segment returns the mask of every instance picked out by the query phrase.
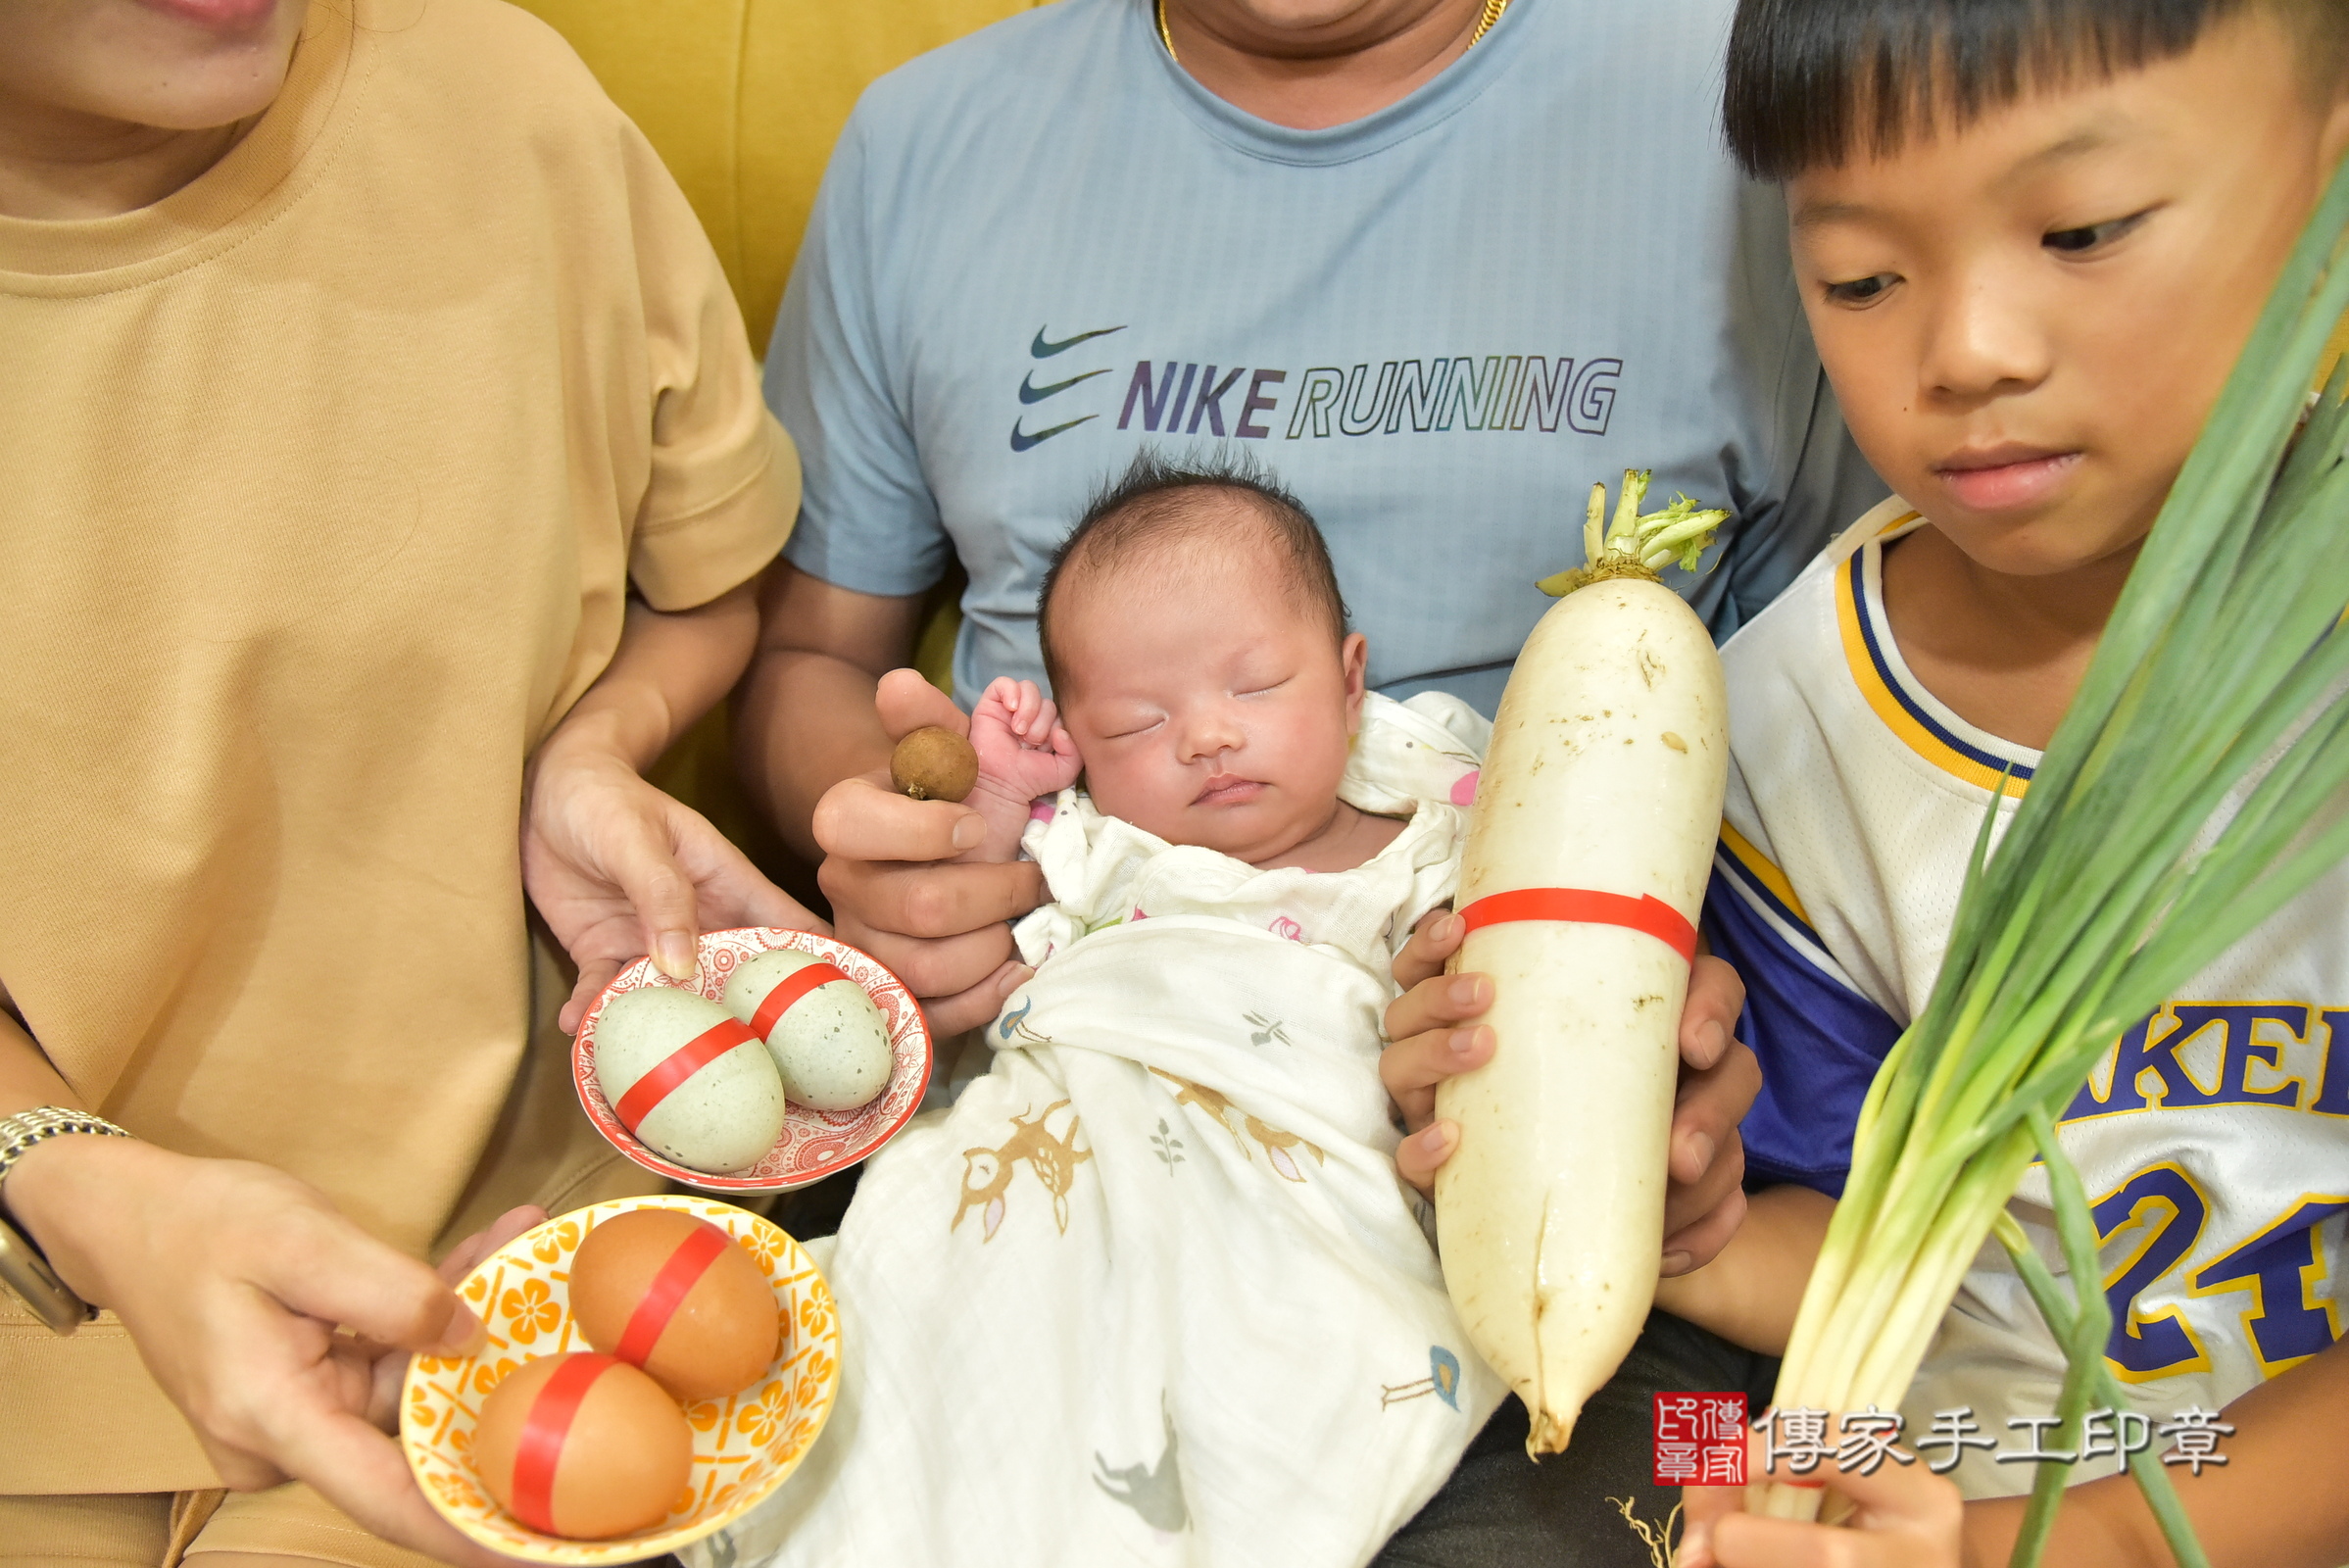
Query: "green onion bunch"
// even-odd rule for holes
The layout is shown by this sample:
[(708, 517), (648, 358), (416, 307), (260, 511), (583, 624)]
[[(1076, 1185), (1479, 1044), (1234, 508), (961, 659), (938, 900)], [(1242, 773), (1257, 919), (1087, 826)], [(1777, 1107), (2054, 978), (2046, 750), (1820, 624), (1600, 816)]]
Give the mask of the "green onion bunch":
[[(2114, 1040), (2349, 853), (2349, 446), (2348, 359), (2312, 404), (2307, 394), (2330, 330), (2349, 309), (2349, 166), (2343, 166), (2300, 239), (2131, 571), (2079, 692), (1993, 855), (1994, 801), (1977, 840), (1943, 964), (1927, 1005), (1886, 1056), (1860, 1113), (1849, 1181), (1805, 1295), (1777, 1389), (1778, 1408), (1896, 1409), (1964, 1276), (1995, 1227), (2070, 1358), (2059, 1410), (2073, 1432), (2090, 1401), (2125, 1407), (2103, 1356), (2109, 1317), (2086, 1195), (2056, 1144), (2055, 1122)], [(2035, 1153), (2049, 1168), (2070, 1291), (2032, 1253), (2004, 1208)], [(2203, 1562), (2159, 1464), (2143, 1453), (2131, 1464), (2181, 1564)], [(2035, 1562), (2064, 1481), (2064, 1467), (2043, 1463), (2015, 1562)], [(1774, 1485), (1764, 1509), (1785, 1518), (1815, 1513), (1819, 1492)]]

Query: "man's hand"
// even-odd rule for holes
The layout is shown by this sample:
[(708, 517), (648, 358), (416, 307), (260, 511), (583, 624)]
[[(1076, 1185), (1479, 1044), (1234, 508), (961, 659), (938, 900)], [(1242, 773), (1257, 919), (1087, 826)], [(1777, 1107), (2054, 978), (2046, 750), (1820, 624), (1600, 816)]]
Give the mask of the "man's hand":
[(825, 924), (767, 879), (705, 818), (646, 782), (626, 760), (590, 743), (568, 741), (559, 733), (534, 759), (526, 779), (521, 847), (524, 886), (531, 901), (578, 968), (578, 983), (561, 1014), (561, 1027), (571, 1033), (589, 1004), (624, 964), (650, 953), (663, 973), (683, 981), (695, 973), (698, 933), (705, 929), (760, 926), (828, 931)]
[(23, 1156), (7, 1182), (8, 1206), (74, 1291), (119, 1314), (152, 1375), (190, 1422), (225, 1485), (241, 1491), (305, 1480), (373, 1534), (465, 1568), (494, 1568), (510, 1560), (470, 1544), (429, 1507), (392, 1439), (407, 1352), (468, 1355), (482, 1344), (483, 1326), (449, 1287), (470, 1264), (544, 1216), (538, 1209), (514, 1210), (453, 1253), (441, 1273), (366, 1236), (311, 1187), (262, 1165), (180, 1156), (142, 1143), (100, 1138), (56, 1139)]
[[(922, 998), (934, 1030), (948, 1036), (988, 1022), (1007, 996), (1032, 972), (1016, 960), (1008, 922), (1043, 902), (1042, 872), (1033, 862), (947, 863), (984, 844), (987, 826), (980, 811), (964, 804), (911, 800), (894, 791), (884, 770), (842, 780), (826, 791), (813, 811), (812, 833), (825, 855), (818, 880), (833, 906), (839, 938), (873, 955)], [(968, 718), (915, 671), (902, 668), (881, 677), (875, 704), (891, 740), (928, 724), (968, 734)]]
[[(1737, 1126), (1760, 1090), (1760, 1072), (1753, 1054), (1733, 1033), (1743, 1004), (1744, 986), (1730, 964), (1707, 955), (1695, 958), (1678, 1036), (1683, 1062), (1671, 1136), (1662, 1274), (1681, 1274), (1710, 1261), (1734, 1233), (1744, 1212), (1743, 1156)], [(1492, 1028), (1477, 1022), (1493, 1004), (1492, 981), (1480, 973), (1445, 975), (1443, 966), (1458, 949), (1466, 931), (1448, 909), (1425, 917), (1394, 963), (1394, 975), (1405, 991), (1387, 1010), (1390, 1045), (1381, 1056), (1381, 1075), (1410, 1133), (1395, 1152), (1398, 1172), (1420, 1190), (1431, 1191), (1435, 1172), (1457, 1145), (1457, 1125), (1433, 1119), (1437, 1084), (1489, 1061), (1495, 1044)]]

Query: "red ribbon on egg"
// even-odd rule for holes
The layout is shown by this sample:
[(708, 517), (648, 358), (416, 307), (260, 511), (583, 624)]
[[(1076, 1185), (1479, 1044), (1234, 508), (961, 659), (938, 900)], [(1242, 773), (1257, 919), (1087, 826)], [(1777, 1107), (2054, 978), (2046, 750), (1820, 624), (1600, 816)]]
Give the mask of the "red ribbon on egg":
[(802, 967), (776, 985), (757, 1009), (750, 1026), (755, 1035), (763, 1040), (786, 1011), (804, 997), (822, 985), (836, 981), (845, 981), (851, 978), (831, 963), (819, 960)]
[(743, 1045), (759, 1043), (760, 1037), (730, 1016), (692, 1039), (638, 1079), (613, 1105), (614, 1112), (631, 1133), (637, 1133), (643, 1120), (673, 1091), (717, 1057)]
[(559, 1535), (552, 1513), (552, 1495), (557, 1468), (568, 1431), (593, 1384), (617, 1363), (613, 1357), (592, 1352), (579, 1352), (555, 1371), (535, 1396), (518, 1434), (514, 1468), (511, 1511), (524, 1524), (544, 1535)]
[(664, 1261), (632, 1313), (613, 1353), (617, 1358), (641, 1368), (646, 1364), (674, 1312), (713, 1261), (733, 1243), (726, 1233), (706, 1221), (687, 1234)]

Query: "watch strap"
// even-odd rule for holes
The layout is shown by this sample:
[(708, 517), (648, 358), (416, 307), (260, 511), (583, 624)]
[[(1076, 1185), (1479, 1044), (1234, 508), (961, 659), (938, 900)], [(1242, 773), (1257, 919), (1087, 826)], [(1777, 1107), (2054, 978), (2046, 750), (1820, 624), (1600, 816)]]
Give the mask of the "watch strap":
[[(9, 1222), (0, 1210), (0, 1285), (19, 1298), (52, 1332), (66, 1336), (97, 1313), (65, 1285), (34, 1245)], [(127, 1131), (91, 1113), (60, 1106), (44, 1106), (0, 1117), (0, 1189), (16, 1161), (31, 1149), (54, 1138), (73, 1134), (129, 1138)]]
[(4, 1184), (14, 1162), (32, 1148), (54, 1137), (78, 1134), (129, 1138), (128, 1132), (108, 1120), (85, 1111), (56, 1106), (44, 1106), (0, 1117), (0, 1184)]

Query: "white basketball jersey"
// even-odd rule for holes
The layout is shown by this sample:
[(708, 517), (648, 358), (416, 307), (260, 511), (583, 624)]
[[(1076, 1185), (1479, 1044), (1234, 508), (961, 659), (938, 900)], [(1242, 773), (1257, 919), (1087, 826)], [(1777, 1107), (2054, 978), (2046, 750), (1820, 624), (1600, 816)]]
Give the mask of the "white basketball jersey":
[[(1750, 1167), (1761, 1177), (1840, 1193), (1859, 1104), (1885, 1051), (1929, 999), (1983, 810), (2014, 810), (2039, 756), (1968, 724), (1915, 681), (1890, 635), (1880, 591), (1884, 548), (1918, 520), (1898, 500), (1873, 512), (1725, 648), (1734, 759), (1705, 933), (1749, 986), (1742, 1033), (1760, 1055), (1766, 1087), (1744, 1128)], [(2211, 1410), (2330, 1345), (2340, 1332), (2340, 1268), (2349, 1182), (2349, 869), (2337, 866), (2113, 1044), (2062, 1120), (2062, 1140), (2094, 1203), (2114, 1322), (2107, 1358), (2137, 1408), (2160, 1424), (2194, 1405)], [(2029, 1446), (2031, 1432), (2007, 1423), (2053, 1412), (2064, 1360), (2001, 1249), (1992, 1242), (1967, 1280), (1906, 1404), (1908, 1438), (1926, 1437), (1936, 1413), (1969, 1406), (1983, 1435), (2011, 1451)], [(1971, 1496), (2028, 1490), (2034, 1467), (1970, 1450), (1956, 1477)], [(2013, 1207), (2060, 1277), (2044, 1174), (2031, 1169)]]

